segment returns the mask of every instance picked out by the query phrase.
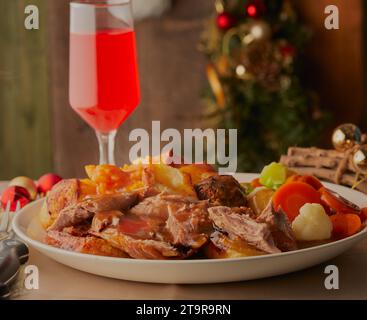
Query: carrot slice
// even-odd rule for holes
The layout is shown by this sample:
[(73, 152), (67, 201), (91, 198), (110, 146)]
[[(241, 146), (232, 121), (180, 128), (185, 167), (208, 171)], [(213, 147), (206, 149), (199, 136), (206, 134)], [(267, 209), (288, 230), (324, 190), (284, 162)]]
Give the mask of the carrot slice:
[(362, 222), (367, 220), (367, 207), (363, 208), (362, 208), (359, 216), (360, 216)]
[(292, 175), (287, 179), (286, 183), (295, 182), (303, 182), (310, 185), (311, 186), (316, 190), (318, 190), (323, 186), (319, 180), (314, 176), (310, 175)]
[(273, 197), (273, 205), (275, 210), (277, 211), (281, 209), (284, 211), (290, 221), (293, 221), (299, 213), (300, 208), (307, 203), (316, 203), (321, 204), (321, 198), (319, 193), (311, 186), (303, 182), (289, 182), (280, 187), (276, 192)]
[(358, 215), (351, 213), (338, 213), (331, 216), (330, 215), (330, 219), (333, 225), (333, 234), (338, 237), (347, 237), (352, 235), (360, 231), (361, 227), (362, 226), (360, 217)]
[(345, 217), (347, 222), (347, 229), (346, 236), (350, 236), (360, 231), (361, 227), (361, 220), (359, 216), (355, 214), (344, 214)]
[(319, 189), (321, 196), (321, 201), (333, 210), (335, 214), (336, 213), (350, 213), (357, 214), (357, 216), (360, 212), (360, 208), (348, 200), (341, 196), (337, 193), (333, 191), (329, 190), (324, 187), (323, 187)]

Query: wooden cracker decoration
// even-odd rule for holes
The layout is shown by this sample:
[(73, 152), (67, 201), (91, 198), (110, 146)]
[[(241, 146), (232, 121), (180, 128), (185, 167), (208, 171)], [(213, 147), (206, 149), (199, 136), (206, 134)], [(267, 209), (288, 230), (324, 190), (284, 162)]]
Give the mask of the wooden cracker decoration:
[(335, 149), (326, 150), (313, 147), (311, 148), (304, 148), (292, 147), (288, 149), (287, 155), (281, 156), (280, 162), (299, 174), (306, 175), (314, 175), (320, 179), (351, 187), (367, 194), (367, 154), (366, 135), (362, 134), (359, 128), (352, 124), (343, 124), (334, 130), (332, 141)]

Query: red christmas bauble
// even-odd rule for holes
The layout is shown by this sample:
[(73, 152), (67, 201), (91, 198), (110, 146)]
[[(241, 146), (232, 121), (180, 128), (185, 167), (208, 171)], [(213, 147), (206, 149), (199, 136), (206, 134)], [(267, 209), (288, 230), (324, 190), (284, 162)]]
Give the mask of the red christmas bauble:
[(14, 178), (10, 181), (9, 186), (19, 186), (25, 188), (29, 192), (30, 196), (30, 198), (32, 201), (36, 199), (37, 195), (37, 187), (34, 181), (28, 177), (23, 176), (19, 176), (19, 177)]
[(252, 0), (246, 7), (246, 13), (249, 17), (253, 18), (257, 18), (264, 14), (266, 10), (266, 8), (264, 2), (261, 0)]
[(251, 4), (249, 5), (248, 6), (246, 10), (248, 15), (248, 16), (252, 17), (256, 17), (258, 12), (257, 7), (255, 5)]
[(38, 191), (39, 193), (44, 194), (45, 194), (52, 189), (52, 187), (60, 181), (62, 180), (62, 178), (56, 174), (48, 173), (39, 178), (37, 185)]
[(235, 20), (233, 16), (227, 12), (223, 12), (219, 14), (218, 15), (216, 20), (218, 28), (222, 30), (227, 30), (233, 27), (235, 23)]
[(16, 186), (10, 186), (3, 191), (1, 198), (1, 205), (4, 210), (6, 209), (9, 202), (10, 202), (10, 209), (11, 211), (15, 211), (17, 206), (18, 201), (21, 209), (23, 207), (30, 202), (30, 195), (28, 191), (24, 187)]
[(293, 57), (295, 55), (296, 51), (295, 47), (289, 44), (285, 44), (280, 47), (280, 51), (283, 57)]

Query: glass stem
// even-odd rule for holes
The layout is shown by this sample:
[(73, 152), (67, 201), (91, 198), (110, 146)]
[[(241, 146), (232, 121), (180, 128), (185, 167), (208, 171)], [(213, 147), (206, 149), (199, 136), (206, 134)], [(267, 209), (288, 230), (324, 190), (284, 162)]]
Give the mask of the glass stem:
[(97, 140), (98, 138), (100, 157), (99, 164), (108, 164), (115, 165), (114, 149), (115, 145), (115, 138), (118, 130), (114, 130), (107, 133), (103, 133), (96, 130)]

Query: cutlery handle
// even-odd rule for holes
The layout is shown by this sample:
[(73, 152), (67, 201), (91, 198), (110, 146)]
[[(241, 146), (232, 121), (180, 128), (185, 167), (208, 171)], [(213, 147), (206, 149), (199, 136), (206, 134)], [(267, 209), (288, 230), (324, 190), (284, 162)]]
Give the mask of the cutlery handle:
[(14, 238), (9, 238), (0, 242), (0, 256), (4, 251), (6, 256), (6, 252), (8, 252), (14, 248), (17, 256), (21, 265), (27, 262), (29, 257), (29, 251), (27, 246), (23, 243), (19, 241)]
[(8, 286), (6, 284), (0, 283), (0, 300), (4, 300), (9, 298), (10, 296), (10, 290)]
[(28, 247), (23, 243), (11, 236), (11, 237), (4, 240), (0, 242), (0, 299), (7, 299), (10, 295), (10, 290), (11, 286), (16, 280), (19, 272), (20, 266), (28, 261), (29, 253)]
[(20, 263), (17, 252), (15, 247), (13, 247), (9, 250), (4, 250), (0, 251), (0, 284), (5, 284), (10, 289), (10, 285), (14, 283), (16, 279), (19, 272), (20, 267)]

